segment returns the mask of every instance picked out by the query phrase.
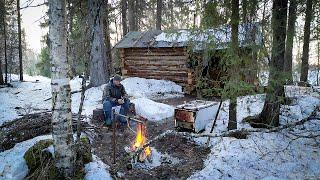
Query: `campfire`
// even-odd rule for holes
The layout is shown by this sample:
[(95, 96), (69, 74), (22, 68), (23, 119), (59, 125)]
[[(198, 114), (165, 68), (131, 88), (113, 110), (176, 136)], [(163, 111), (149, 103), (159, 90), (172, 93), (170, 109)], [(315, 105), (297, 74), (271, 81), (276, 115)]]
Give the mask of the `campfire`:
[[(133, 152), (134, 152), (140, 148), (143, 147), (146, 142), (147, 142), (146, 135), (145, 125), (141, 124), (143, 123), (138, 123), (137, 126), (137, 132), (136, 137), (131, 149), (132, 151)], [(148, 145), (147, 147), (145, 147), (143, 151), (139, 154), (138, 159), (138, 161), (143, 162), (147, 159), (149, 161), (151, 161), (151, 149)]]

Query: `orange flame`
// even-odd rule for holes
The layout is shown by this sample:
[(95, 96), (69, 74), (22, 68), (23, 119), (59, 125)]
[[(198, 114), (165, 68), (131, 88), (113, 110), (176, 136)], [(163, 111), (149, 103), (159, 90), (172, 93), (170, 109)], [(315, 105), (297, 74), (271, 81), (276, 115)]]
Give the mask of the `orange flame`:
[[(139, 123), (137, 126), (137, 133), (135, 141), (133, 145), (133, 150), (135, 150), (140, 147), (141, 147), (146, 143), (145, 130), (143, 125)], [(151, 149), (149, 146), (144, 149), (144, 154), (147, 158), (148, 157), (151, 155)]]

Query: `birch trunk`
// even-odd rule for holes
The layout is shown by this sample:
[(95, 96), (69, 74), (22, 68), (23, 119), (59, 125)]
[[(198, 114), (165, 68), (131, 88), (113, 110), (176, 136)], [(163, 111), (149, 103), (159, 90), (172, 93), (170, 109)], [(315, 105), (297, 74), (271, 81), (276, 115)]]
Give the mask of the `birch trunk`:
[(107, 65), (106, 50), (104, 36), (103, 14), (104, 8), (104, 1), (94, 0), (89, 0), (89, 22), (91, 31), (90, 36), (91, 45), (90, 58), (90, 83), (89, 87), (94, 87), (99, 86), (105, 83), (106, 83), (109, 78), (107, 69)]
[(66, 32), (66, 23), (65, 0), (57, 0), (53, 1), (49, 1), (49, 29), (50, 49), (51, 47), (50, 53), (52, 61), (52, 72), (51, 76), (52, 100), (52, 125), (55, 155), (54, 156), (57, 169), (66, 178), (72, 177), (74, 169), (74, 153), (72, 149), (73, 145), (72, 117), (71, 110), (71, 100), (70, 87), (68, 73), (69, 67), (67, 62)]

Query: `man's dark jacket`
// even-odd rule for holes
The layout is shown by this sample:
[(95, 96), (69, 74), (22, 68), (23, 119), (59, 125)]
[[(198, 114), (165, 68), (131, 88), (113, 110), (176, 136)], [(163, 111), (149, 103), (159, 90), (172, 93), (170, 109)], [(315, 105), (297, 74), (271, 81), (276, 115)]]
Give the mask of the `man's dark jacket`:
[(102, 100), (107, 100), (115, 102), (118, 100), (116, 99), (123, 99), (127, 98), (127, 94), (123, 85), (122, 84), (118, 85), (118, 86), (113, 83), (113, 79), (109, 81), (109, 82), (105, 87), (103, 92), (103, 96)]

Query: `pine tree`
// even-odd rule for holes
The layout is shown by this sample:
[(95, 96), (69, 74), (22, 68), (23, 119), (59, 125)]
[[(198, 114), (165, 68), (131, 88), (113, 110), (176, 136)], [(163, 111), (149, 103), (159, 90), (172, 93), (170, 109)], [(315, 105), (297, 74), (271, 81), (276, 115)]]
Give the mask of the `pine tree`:
[(283, 77), (285, 45), (286, 29), (287, 16), (287, 12), (288, 0), (273, 0), (272, 15), (272, 25), (273, 36), (271, 61), (269, 65), (270, 69), (269, 81), (268, 83), (266, 99), (263, 109), (260, 115), (260, 120), (265, 124), (272, 126), (279, 126), (280, 105), (283, 98), (283, 89), (284, 81)]
[(108, 68), (109, 59), (106, 58), (106, 52), (104, 32), (104, 24), (103, 22), (105, 13), (103, 11), (105, 7), (105, 3), (104, 1), (94, 0), (89, 0), (88, 5), (89, 3), (89, 10), (90, 18), (89, 16), (90, 31), (91, 29), (90, 36), (91, 47), (90, 56), (90, 87), (95, 87), (107, 83), (108, 79), (109, 79), (107, 66)]
[(289, 13), (288, 22), (287, 33), (286, 46), (285, 53), (284, 66), (284, 70), (287, 75), (287, 77), (290, 84), (292, 81), (292, 55), (293, 43), (295, 31), (296, 14), (297, 8), (297, 0), (290, 0)]
[(309, 56), (309, 52), (310, 34), (310, 26), (312, 18), (312, 0), (307, 0), (306, 7), (305, 15), (305, 19), (303, 43), (303, 48), (301, 68), (301, 72), (300, 81), (307, 82), (308, 78), (309, 62), (308, 64)]

